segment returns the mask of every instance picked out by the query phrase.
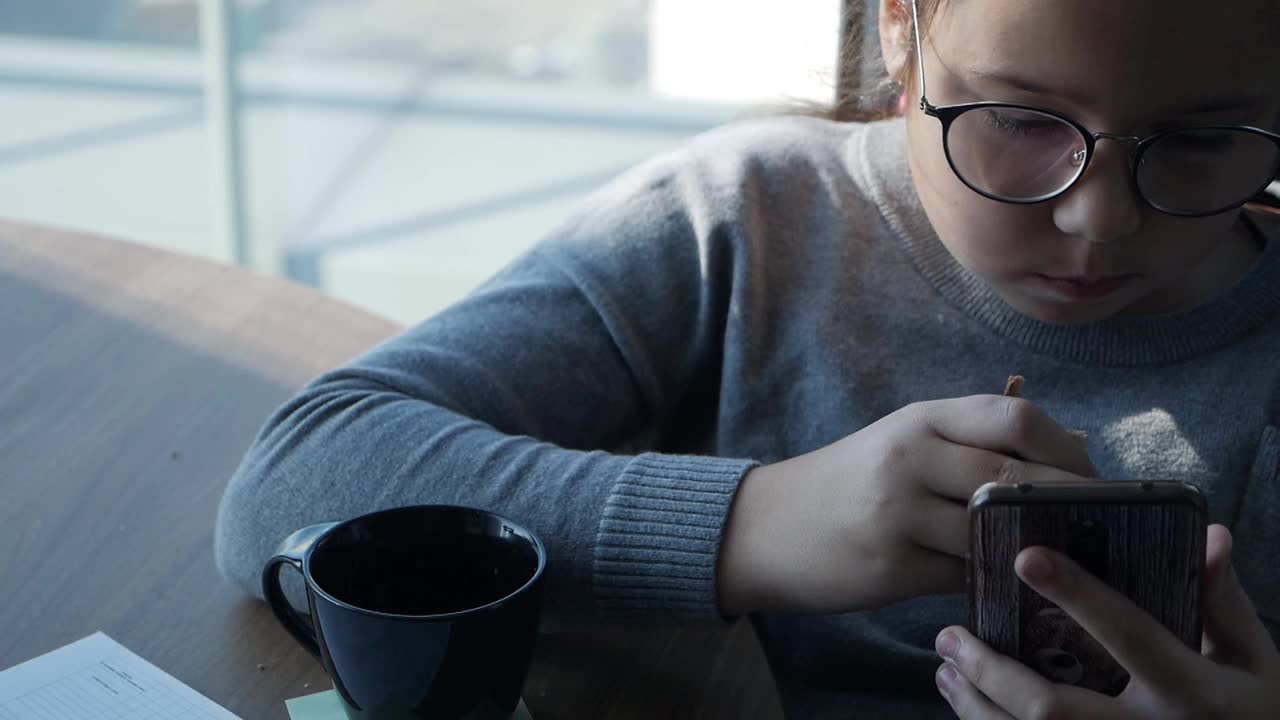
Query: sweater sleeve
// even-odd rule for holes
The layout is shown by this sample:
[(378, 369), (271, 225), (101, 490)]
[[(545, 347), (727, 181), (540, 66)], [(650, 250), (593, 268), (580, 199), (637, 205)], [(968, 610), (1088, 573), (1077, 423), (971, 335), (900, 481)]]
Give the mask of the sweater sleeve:
[(719, 620), (714, 579), (720, 536), (734, 492), (752, 460), (662, 451), (662, 441), (695, 401), (713, 414), (726, 318), (732, 311), (733, 285), (745, 264), (727, 234), (716, 231), (697, 197), (697, 182), (671, 163), (653, 162), (593, 196), (568, 224), (465, 299), (367, 354), (315, 380), (269, 418), (226, 489), (216, 525), (215, 555), (222, 574), (258, 596), (260, 570), (280, 541), (294, 529), (396, 506), (424, 503), (463, 504), (502, 513), (534, 529), (548, 549), (546, 618), (561, 627), (630, 619), (674, 621)]

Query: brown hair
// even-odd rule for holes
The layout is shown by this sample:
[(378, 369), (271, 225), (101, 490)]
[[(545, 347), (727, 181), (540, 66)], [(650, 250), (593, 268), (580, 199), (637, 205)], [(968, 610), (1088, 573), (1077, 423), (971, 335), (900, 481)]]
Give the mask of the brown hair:
[[(837, 71), (836, 102), (818, 114), (837, 121), (854, 122), (881, 119), (898, 114), (897, 103), (903, 87), (909, 85), (915, 74), (915, 63), (907, 63), (899, 77), (890, 77), (885, 70), (877, 44), (879, 18), (877, 10), (880, 2), (864, 0), (843, 0), (840, 54)], [(922, 35), (926, 34), (942, 0), (917, 0)], [(891, 12), (898, 13), (910, 28), (910, 0), (883, 0), (892, 3)], [(914, 35), (911, 35), (909, 49), (914, 51)]]

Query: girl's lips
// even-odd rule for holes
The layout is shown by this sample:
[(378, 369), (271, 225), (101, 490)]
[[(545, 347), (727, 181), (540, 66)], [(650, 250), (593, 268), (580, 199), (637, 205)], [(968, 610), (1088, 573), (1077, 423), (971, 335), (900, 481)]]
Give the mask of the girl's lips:
[(1062, 298), (1073, 301), (1095, 300), (1107, 297), (1125, 287), (1138, 277), (1136, 274), (1119, 275), (1094, 279), (1079, 277), (1055, 277), (1036, 273), (1033, 277), (1036, 283)]

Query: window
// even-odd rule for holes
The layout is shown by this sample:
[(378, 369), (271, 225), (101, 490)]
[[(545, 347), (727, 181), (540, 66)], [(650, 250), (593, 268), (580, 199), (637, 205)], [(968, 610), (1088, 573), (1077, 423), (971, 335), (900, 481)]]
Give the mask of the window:
[(0, 216), (85, 229), (283, 274), (408, 324), (456, 299), (550, 231), (583, 196), (627, 168), (764, 102), (831, 98), (838, 29), (839, 0), (768, 0), (753, 4), (720, 0), (258, 0), (43, 0), (37, 3), (0, 0), (0, 101)]

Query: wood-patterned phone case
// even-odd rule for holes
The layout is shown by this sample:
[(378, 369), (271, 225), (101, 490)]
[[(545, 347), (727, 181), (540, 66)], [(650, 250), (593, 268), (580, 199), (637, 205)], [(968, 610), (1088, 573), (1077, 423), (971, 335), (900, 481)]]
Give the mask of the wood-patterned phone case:
[(976, 508), (971, 517), (970, 594), (971, 631), (998, 651), (1018, 659), (1050, 679), (1114, 695), (1125, 689), (1129, 676), (1094, 639), (1061, 610), (1021, 582), (1013, 570), (1015, 557), (1025, 546), (1042, 545), (1062, 551), (1146, 610), (1191, 648), (1199, 649), (1201, 640), (1200, 600), (1205, 550), (1205, 523), (1203, 510), (1190, 503), (1078, 504), (996, 504)]

